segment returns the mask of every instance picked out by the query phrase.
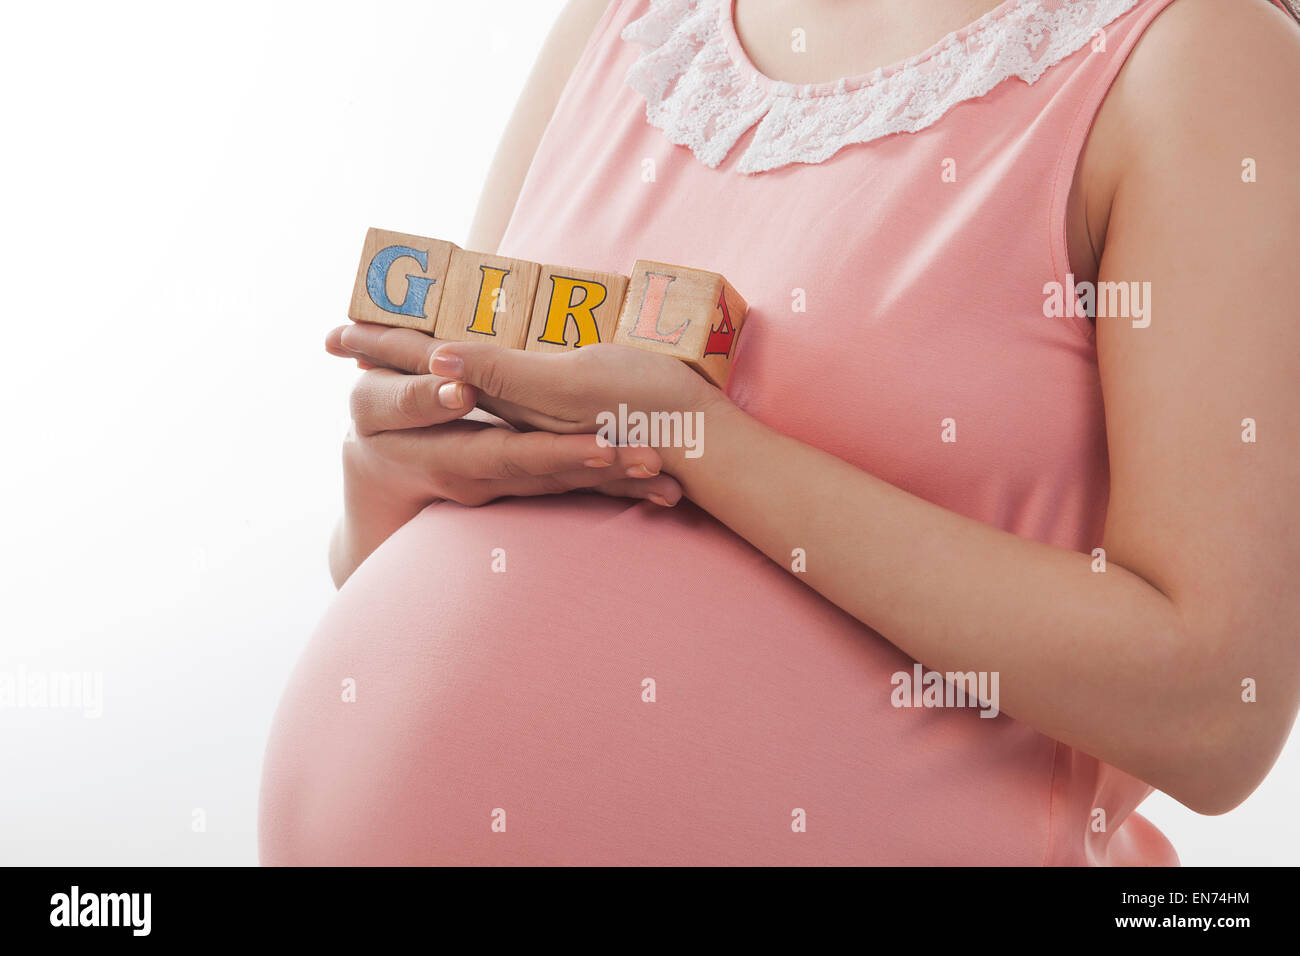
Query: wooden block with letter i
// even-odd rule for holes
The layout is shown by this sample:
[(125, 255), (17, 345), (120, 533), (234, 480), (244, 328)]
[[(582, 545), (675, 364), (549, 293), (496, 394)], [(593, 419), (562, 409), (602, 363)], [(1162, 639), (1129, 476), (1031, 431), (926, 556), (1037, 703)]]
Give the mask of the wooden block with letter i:
[(530, 351), (561, 352), (593, 344), (612, 342), (628, 284), (628, 278), (622, 275), (550, 265), (542, 267), (525, 348)]
[(367, 233), (348, 314), (352, 320), (414, 329), (433, 334), (451, 258), (457, 247), (449, 242), (371, 228)]
[(684, 361), (720, 389), (726, 386), (736, 346), (748, 305), (724, 277), (716, 273), (657, 262), (638, 260), (632, 272), (628, 290), (614, 339), (616, 343), (674, 356)]
[(437, 338), (452, 341), (486, 341), (504, 348), (523, 349), (541, 269), (539, 264), (518, 259), (459, 250), (453, 251), (435, 333)]

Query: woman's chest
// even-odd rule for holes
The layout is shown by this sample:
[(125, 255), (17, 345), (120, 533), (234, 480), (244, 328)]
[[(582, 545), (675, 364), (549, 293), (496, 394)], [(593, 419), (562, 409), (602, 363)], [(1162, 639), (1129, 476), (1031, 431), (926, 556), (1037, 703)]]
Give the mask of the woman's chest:
[(1003, 188), (1010, 167), (1022, 161), (1013, 147), (989, 143), (978, 156), (935, 127), (923, 136), (891, 137), (813, 165), (795, 165), (753, 176), (707, 167), (643, 120), (638, 99), (617, 89), (590, 97), (584, 117), (562, 109), (543, 142), (503, 243), (503, 252), (525, 258), (626, 273), (637, 258), (671, 262), (721, 272), (750, 304), (728, 391), (740, 406), (768, 424), (926, 497), (954, 503), (949, 492), (987, 481), (994, 472), (1057, 481), (1077, 481), (1081, 469), (1093, 470), (1104, 441), (1095, 352), (1068, 320), (1044, 315), (1052, 269), (1047, 250), (1047, 219), (1030, 168), (1016, 174), (1032, 181), (1015, 194)]

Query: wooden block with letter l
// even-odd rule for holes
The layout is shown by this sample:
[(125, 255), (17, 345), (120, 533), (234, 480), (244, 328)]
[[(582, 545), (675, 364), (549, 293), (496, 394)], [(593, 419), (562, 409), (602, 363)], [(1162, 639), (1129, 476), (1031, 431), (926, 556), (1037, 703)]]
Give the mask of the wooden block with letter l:
[(452, 341), (486, 341), (504, 348), (523, 349), (541, 269), (539, 264), (522, 260), (455, 249), (452, 255), (435, 331), (436, 338)]
[(725, 387), (748, 305), (724, 277), (716, 273), (657, 262), (638, 260), (632, 272), (628, 290), (614, 338), (616, 343), (674, 356), (684, 361), (719, 388)]
[(352, 320), (416, 329), (430, 334), (434, 331), (451, 258), (457, 247), (449, 242), (371, 228), (367, 232), (348, 315)]
[(526, 350), (545, 352), (562, 352), (592, 344), (612, 342), (629, 280), (622, 275), (545, 264), (542, 268), (526, 342)]

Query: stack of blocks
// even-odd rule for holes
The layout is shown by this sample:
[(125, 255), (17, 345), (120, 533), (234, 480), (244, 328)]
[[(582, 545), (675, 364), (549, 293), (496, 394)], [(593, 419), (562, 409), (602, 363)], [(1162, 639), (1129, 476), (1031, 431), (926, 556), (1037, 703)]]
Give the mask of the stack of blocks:
[(558, 353), (600, 342), (611, 342), (668, 355), (682, 360), (719, 388), (725, 387), (748, 305), (721, 274), (638, 259), (629, 276), (532, 262), (462, 250), (453, 243), (371, 228), (367, 234), (348, 315), (353, 320), (415, 329), (448, 341), (488, 341), (500, 347)]

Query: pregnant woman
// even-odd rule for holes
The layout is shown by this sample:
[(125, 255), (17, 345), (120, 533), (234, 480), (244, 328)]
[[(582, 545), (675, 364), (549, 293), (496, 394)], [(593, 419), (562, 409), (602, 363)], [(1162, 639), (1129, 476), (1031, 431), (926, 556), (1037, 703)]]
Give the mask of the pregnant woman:
[[(1229, 811), (1256, 789), (1286, 741), (1300, 698), (1300, 396), (1300, 336), (1293, 274), (1300, 233), (1299, 29), (1266, 0), (863, 0), (855, 5), (813, 0), (573, 0), (546, 45), (500, 150), (468, 247), (625, 274), (638, 257), (722, 272), (751, 304), (733, 374), (724, 393), (670, 358), (604, 344), (561, 355), (507, 352), (357, 324), (333, 332), (327, 348), (365, 368), (352, 399), (356, 433), (345, 445), (346, 508), (330, 556), (339, 591), (288, 685), (267, 748), (261, 803), (261, 860), (278, 864), (1175, 864), (1172, 845), (1134, 810), (1155, 787), (1202, 814)], [(703, 450), (604, 448), (593, 434), (599, 412), (628, 409), (703, 414)], [(537, 429), (514, 431), (481, 409)]]

